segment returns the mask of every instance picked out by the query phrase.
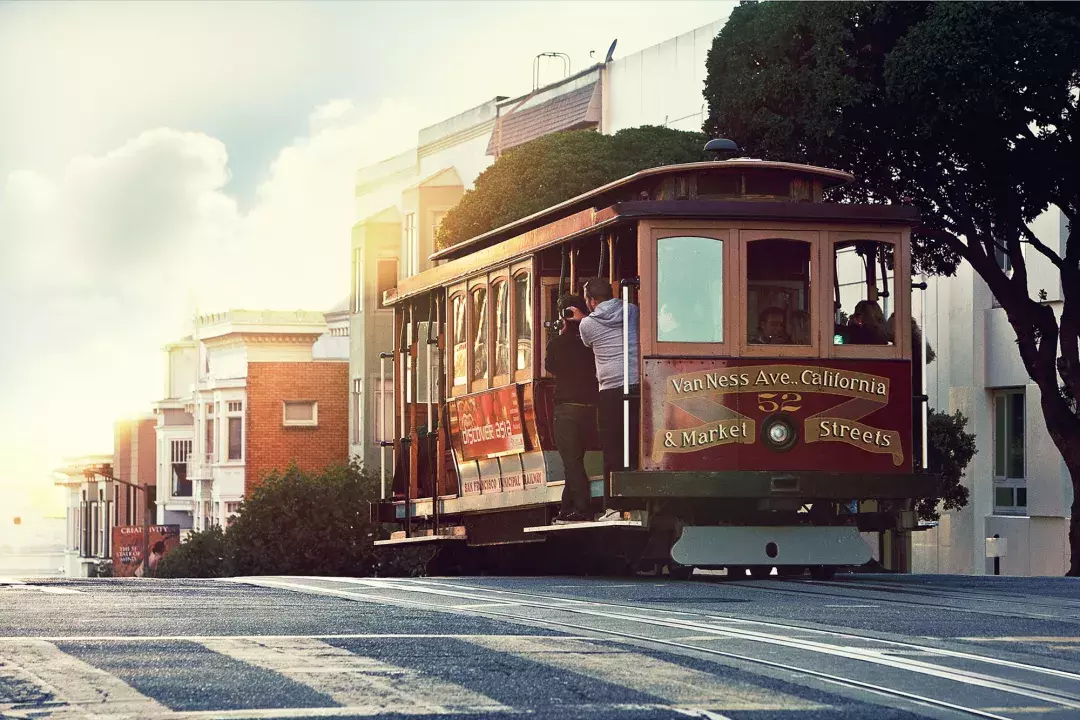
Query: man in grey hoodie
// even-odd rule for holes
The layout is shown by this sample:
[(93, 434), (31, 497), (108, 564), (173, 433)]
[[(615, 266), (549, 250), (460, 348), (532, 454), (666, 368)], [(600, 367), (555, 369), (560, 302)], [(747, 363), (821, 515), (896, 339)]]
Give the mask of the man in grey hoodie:
[[(623, 301), (613, 297), (611, 283), (601, 278), (592, 278), (585, 285), (585, 300), (592, 313), (580, 322), (579, 329), (582, 343), (593, 351), (599, 388), (598, 421), (598, 432), (603, 454), (605, 478), (609, 478), (612, 471), (623, 469)], [(630, 468), (636, 468), (638, 464), (639, 432), (639, 345), (638, 334), (639, 308), (633, 304), (628, 304), (628, 359), (630, 394), (634, 396), (630, 403)]]

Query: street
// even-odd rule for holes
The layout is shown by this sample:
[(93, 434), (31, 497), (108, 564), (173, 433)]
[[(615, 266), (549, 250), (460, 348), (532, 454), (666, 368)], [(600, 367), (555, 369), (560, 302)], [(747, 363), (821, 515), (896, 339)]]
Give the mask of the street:
[(460, 717), (615, 718), (995, 718), (1080, 717), (1080, 584), (1065, 578), (857, 575), (830, 581), (737, 581), (710, 575), (686, 583), (657, 578), (444, 578), (402, 579), (271, 577), (173, 581), (146, 579), (0, 581), (0, 718), (243, 718), (456, 716)]

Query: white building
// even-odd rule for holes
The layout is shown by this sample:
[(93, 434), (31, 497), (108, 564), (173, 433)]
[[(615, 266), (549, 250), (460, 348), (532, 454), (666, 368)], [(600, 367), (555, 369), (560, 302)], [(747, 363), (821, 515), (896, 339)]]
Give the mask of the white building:
[[(965, 263), (955, 277), (931, 279), (927, 293), (928, 338), (938, 357), (928, 368), (928, 391), (931, 407), (948, 412), (959, 410), (969, 419), (968, 431), (976, 434), (978, 451), (967, 471), (965, 483), (970, 490), (969, 505), (961, 511), (944, 514), (937, 529), (915, 535), (914, 572), (992, 574), (994, 562), (986, 557), (987, 538), (1005, 539), (1005, 554), (999, 562), (1002, 575), (1063, 575), (1069, 566), (1068, 527), (1072, 498), (1071, 482), (1065, 464), (1048, 434), (1042, 417), (1039, 388), (1029, 380), (1020, 358), (1013, 329), (982, 279)], [(1032, 298), (1049, 304), (1060, 317), (1062, 303), (1060, 275), (1050, 262), (1036, 251), (1025, 252)], [(1055, 208), (1038, 218), (1031, 227), (1043, 243), (1063, 256), (1068, 231), (1066, 217)]]
[(182, 534), (193, 527), (194, 505), (191, 479), (188, 475), (188, 464), (194, 444), (194, 390), (198, 375), (199, 348), (197, 343), (190, 337), (163, 347), (166, 358), (165, 397), (154, 404), (154, 411), (157, 416), (157, 523), (162, 524), (175, 524), (180, 526)]

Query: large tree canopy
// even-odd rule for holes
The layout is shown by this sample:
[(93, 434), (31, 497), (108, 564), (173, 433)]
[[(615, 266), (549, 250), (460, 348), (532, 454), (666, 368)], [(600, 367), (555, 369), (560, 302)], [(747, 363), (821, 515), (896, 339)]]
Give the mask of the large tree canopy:
[[(1027, 373), (1038, 386), (1047, 427), (1072, 476), (1074, 495), (1070, 533), (1073, 575), (1080, 574), (1080, 420), (1075, 399), (1080, 397), (1080, 180), (1080, 107), (1080, 7), (1065, 3), (854, 3), (746, 3), (735, 10), (710, 51), (705, 93), (711, 112), (705, 128), (710, 135), (731, 137), (753, 156), (825, 165), (853, 172), (859, 180), (837, 194), (838, 199), (916, 204), (924, 224), (915, 234), (915, 261), (919, 270), (952, 275), (959, 260), (966, 260), (990, 287), (1016, 333), (1019, 351)], [(1028, 229), (1030, 223), (1053, 204), (1068, 218), (1069, 234), (1062, 246), (1048, 247)], [(1037, 287), (1029, 287), (1029, 265), (1036, 256), (1059, 272), (1062, 294), (1060, 318)]]
[(436, 239), (437, 248), (445, 248), (524, 217), (618, 179), (650, 167), (707, 160), (703, 150), (706, 139), (704, 134), (650, 126), (622, 130), (612, 135), (583, 130), (550, 134), (506, 152), (476, 179), (475, 185), (444, 218)]

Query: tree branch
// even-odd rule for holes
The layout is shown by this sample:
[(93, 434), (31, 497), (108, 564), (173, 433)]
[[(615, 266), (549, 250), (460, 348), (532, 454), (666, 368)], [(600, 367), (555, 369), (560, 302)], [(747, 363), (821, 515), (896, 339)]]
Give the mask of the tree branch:
[(1025, 236), (1027, 243), (1036, 249), (1056, 266), (1059, 270), (1063, 269), (1063, 261), (1061, 257), (1038, 239), (1038, 238), (1025, 223), (1021, 228), (1021, 232)]

